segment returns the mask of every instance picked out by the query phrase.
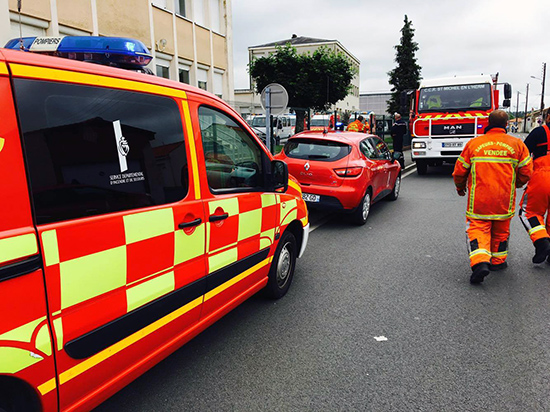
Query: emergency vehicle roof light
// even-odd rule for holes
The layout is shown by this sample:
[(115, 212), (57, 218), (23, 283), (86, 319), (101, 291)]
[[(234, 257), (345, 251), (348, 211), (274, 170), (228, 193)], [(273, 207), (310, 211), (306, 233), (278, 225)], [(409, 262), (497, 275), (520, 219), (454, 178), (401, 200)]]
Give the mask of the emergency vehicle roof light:
[[(23, 47), (24, 51), (32, 52), (67, 58), (75, 60), (90, 62), (117, 67), (136, 70), (143, 69), (152, 59), (151, 53), (141, 41), (133, 39), (120, 37), (82, 36), (65, 36), (61, 37), (23, 37)], [(9, 40), (5, 46), (5, 48), (20, 50), (20, 38)]]

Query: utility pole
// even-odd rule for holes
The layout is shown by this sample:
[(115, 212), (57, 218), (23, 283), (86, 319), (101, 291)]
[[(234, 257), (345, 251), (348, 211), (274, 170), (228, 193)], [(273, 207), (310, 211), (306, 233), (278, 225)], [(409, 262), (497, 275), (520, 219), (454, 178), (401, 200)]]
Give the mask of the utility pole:
[(518, 124), (518, 120), (519, 102), (519, 97), (520, 93), (521, 92), (517, 91), (517, 98), (516, 111), (515, 120), (516, 130), (517, 132)]
[(529, 83), (527, 83), (526, 88), (526, 96), (525, 109), (523, 125), (523, 132), (526, 133), (527, 112), (528, 108), (528, 104), (529, 88)]
[[(544, 99), (545, 83), (546, 67), (546, 63), (543, 63), (543, 67), (542, 84), (541, 103), (541, 118), (543, 117), (544, 103)], [(542, 119), (542, 124), (544, 124), (544, 119)]]

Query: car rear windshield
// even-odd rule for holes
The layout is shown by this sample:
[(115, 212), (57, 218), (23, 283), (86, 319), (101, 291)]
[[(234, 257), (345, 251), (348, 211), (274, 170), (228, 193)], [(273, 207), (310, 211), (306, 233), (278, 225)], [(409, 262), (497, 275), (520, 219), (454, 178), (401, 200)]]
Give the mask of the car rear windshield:
[(324, 161), (335, 161), (343, 158), (351, 152), (351, 146), (344, 143), (327, 140), (303, 139), (293, 139), (284, 146), (284, 151), (288, 157), (300, 159)]

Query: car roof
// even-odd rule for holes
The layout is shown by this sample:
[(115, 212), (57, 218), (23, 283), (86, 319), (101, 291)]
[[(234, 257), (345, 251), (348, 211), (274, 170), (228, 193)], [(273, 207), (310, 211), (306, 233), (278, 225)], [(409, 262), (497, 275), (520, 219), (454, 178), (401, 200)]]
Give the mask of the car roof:
[(367, 137), (379, 137), (375, 135), (357, 132), (343, 131), (328, 131), (326, 134), (321, 131), (304, 131), (293, 136), (289, 138), (289, 141), (297, 139), (314, 139), (332, 141), (349, 144), (353, 144), (358, 143), (363, 140)]

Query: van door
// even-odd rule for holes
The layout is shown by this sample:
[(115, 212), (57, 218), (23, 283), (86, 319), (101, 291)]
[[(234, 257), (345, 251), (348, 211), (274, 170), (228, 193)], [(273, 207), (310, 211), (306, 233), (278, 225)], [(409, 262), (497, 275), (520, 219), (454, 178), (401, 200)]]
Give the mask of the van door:
[(280, 196), (274, 193), (266, 193), (265, 169), (269, 164), (269, 158), (260, 145), (231, 114), (221, 108), (199, 106), (198, 112), (208, 185), (203, 191), (205, 202), (207, 225), (207, 246), (208, 262), (207, 290), (202, 316), (207, 316), (244, 296), (248, 296), (251, 291), (265, 285), (269, 269), (270, 257), (273, 253), (272, 247), (279, 230), (278, 222), (279, 216)]
[[(48, 316), (42, 265), (32, 216), (23, 156), (12, 92), (6, 64), (0, 61), (0, 132), (0, 178), (0, 190), (2, 201), (0, 201), (0, 290), (0, 380), (0, 410), (5, 404), (5, 396), (26, 396), (30, 401), (33, 394), (41, 396), (42, 407), (46, 410), (57, 410), (57, 394), (55, 390), (55, 369), (51, 331)], [(5, 393), (8, 378), (16, 378), (32, 387), (33, 391), (23, 392), (23, 384), (16, 393)], [(47, 382), (53, 382), (53, 386), (43, 386)]]
[[(181, 101), (170, 97), (106, 87), (17, 78), (14, 82), (34, 208), (34, 215), (43, 252), (49, 312), (55, 335), (60, 408), (83, 407), (100, 392), (112, 393), (153, 362), (152, 355), (184, 335), (199, 319), (205, 284), (205, 219), (203, 207), (188, 160), (191, 155), (182, 123)], [(139, 82), (133, 82), (133, 88), (139, 88)], [(61, 80), (65, 75), (58, 71)]]

